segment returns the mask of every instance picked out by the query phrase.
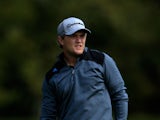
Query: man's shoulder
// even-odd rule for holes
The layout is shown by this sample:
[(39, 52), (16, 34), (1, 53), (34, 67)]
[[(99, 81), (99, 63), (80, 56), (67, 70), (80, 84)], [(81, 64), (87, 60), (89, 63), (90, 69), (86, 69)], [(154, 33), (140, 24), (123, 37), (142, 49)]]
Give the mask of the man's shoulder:
[(60, 69), (64, 67), (64, 64), (62, 62), (59, 61), (55, 62), (55, 64), (50, 68), (52, 69), (48, 69), (50, 70), (46, 73), (45, 78), (47, 81), (54, 75), (58, 73), (59, 73)]
[(100, 51), (95, 49), (90, 49), (88, 48), (87, 47), (86, 52), (84, 56), (85, 61), (86, 60), (90, 60), (95, 62), (101, 65), (103, 65), (104, 59), (105, 56), (103, 52)]

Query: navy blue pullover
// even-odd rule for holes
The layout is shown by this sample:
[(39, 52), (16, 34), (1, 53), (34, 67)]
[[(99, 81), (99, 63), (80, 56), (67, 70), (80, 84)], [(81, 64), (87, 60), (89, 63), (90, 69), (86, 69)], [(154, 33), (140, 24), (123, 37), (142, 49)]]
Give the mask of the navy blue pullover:
[(114, 110), (115, 120), (127, 120), (128, 112), (128, 96), (126, 92), (126, 88), (124, 82), (118, 69), (115, 63), (111, 57), (105, 53), (96, 50), (92, 50), (85, 48), (84, 52), (78, 60), (75, 67), (67, 66), (63, 59), (63, 54), (60, 55), (59, 60), (55, 64), (51, 70), (46, 74), (46, 77), (43, 83), (42, 92), (43, 92), (41, 110), (41, 120), (113, 120), (112, 114), (113, 115), (112, 111)]

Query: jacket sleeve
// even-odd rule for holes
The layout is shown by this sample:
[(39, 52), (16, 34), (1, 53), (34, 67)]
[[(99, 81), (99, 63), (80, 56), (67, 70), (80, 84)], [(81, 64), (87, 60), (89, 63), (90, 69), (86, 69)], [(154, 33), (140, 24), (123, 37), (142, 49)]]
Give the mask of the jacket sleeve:
[(42, 87), (42, 98), (41, 109), (40, 120), (56, 120), (56, 112), (57, 114), (56, 105), (55, 91), (53, 85), (49, 84), (47, 80), (44, 80)]
[(128, 94), (126, 93), (126, 89), (123, 78), (122, 77), (113, 59), (109, 56), (105, 54), (104, 63), (104, 70), (105, 82), (108, 90), (110, 94), (111, 99), (114, 109), (113, 107), (115, 118), (117, 120), (127, 120), (128, 114)]

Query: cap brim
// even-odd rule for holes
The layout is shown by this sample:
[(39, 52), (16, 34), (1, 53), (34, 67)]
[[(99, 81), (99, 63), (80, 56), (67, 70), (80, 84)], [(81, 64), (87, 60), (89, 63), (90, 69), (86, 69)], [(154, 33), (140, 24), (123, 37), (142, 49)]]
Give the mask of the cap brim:
[(71, 35), (78, 31), (83, 30), (87, 32), (87, 33), (91, 33), (91, 31), (83, 26), (78, 24), (79, 25), (76, 25), (72, 26), (72, 30), (71, 28), (67, 33), (66, 31), (65, 35)]
[(85, 28), (86, 29), (78, 29), (67, 33), (64, 35), (71, 35), (79, 31), (85, 31), (87, 33), (91, 34), (91, 31), (89, 29)]

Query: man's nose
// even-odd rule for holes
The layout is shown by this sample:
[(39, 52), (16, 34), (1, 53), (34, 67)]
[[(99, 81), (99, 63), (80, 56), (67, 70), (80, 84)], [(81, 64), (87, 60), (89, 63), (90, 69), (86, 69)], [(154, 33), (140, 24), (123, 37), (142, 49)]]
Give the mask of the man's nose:
[(79, 42), (81, 42), (81, 40), (82, 40), (80, 36), (76, 36), (76, 40)]

